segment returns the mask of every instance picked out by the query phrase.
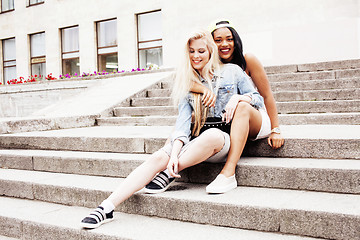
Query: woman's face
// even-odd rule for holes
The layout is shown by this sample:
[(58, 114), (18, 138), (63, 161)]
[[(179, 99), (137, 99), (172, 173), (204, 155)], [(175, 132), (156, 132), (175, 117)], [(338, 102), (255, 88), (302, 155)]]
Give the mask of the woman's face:
[(228, 28), (224, 27), (218, 29), (213, 32), (213, 37), (216, 44), (217, 45), (220, 58), (225, 62), (229, 62), (232, 60), (234, 51), (234, 41), (233, 36), (231, 32)]
[(190, 60), (192, 67), (196, 70), (201, 74), (202, 70), (204, 67), (208, 62), (210, 58), (210, 54), (206, 43), (203, 39), (195, 39), (197, 40), (192, 40), (189, 45), (189, 52)]

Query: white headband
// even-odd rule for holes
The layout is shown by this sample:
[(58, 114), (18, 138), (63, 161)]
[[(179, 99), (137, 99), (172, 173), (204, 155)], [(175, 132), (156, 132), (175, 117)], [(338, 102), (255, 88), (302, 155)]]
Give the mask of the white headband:
[(228, 22), (230, 21), (225, 20), (221, 21), (215, 21), (219, 23), (220, 22), (225, 22), (223, 23), (218, 24), (214, 23), (209, 26), (209, 30), (211, 33), (216, 30), (220, 28), (227, 27), (232, 27), (232, 25)]

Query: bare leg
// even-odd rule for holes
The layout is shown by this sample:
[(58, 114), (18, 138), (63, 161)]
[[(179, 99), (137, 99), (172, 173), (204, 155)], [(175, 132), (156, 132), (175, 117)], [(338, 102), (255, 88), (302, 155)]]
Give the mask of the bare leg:
[(93, 211), (81, 221), (80, 226), (87, 229), (93, 229), (98, 227), (104, 223), (108, 222), (113, 220), (113, 213), (114, 209), (121, 203), (130, 197), (134, 193), (142, 188), (153, 178), (155, 174), (166, 166), (169, 160), (169, 156), (163, 151), (160, 150), (152, 154), (150, 158), (138, 167), (125, 179), (121, 183), (117, 189)]
[(225, 141), (223, 133), (218, 129), (212, 128), (214, 129), (209, 129), (202, 133), (196, 140), (179, 158), (179, 171), (189, 167), (197, 164), (206, 160), (213, 155), (218, 152), (224, 147)]
[(235, 174), (235, 169), (238, 162), (245, 146), (248, 137), (255, 137), (260, 130), (262, 122), (261, 113), (250, 105), (248, 103), (240, 102), (237, 107), (233, 118), (231, 127), (230, 136), (230, 141), (231, 143), (229, 152), (226, 163), (222, 169), (221, 174), (224, 174), (227, 178)]
[[(145, 162), (133, 171), (107, 199), (111, 201), (115, 207), (119, 205), (137, 191), (141, 189), (154, 178), (155, 174), (164, 169), (168, 163), (169, 157), (164, 151), (158, 151), (151, 156), (150, 159)], [(209, 129), (200, 135), (192, 145), (183, 153), (179, 159), (179, 171), (204, 161), (221, 150), (225, 142), (223, 134), (219, 129)]]
[(138, 167), (131, 173), (129, 174), (127, 178), (122, 181), (118, 188), (106, 199), (111, 201), (115, 207), (127, 199), (137, 191), (141, 189), (148, 183), (152, 180), (157, 173), (165, 168), (169, 160), (169, 156), (163, 151), (159, 150), (150, 156), (150, 158)]

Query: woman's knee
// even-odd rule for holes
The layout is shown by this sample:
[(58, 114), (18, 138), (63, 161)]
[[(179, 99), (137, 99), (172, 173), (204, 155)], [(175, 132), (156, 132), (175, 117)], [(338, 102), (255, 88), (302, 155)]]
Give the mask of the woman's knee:
[(145, 161), (145, 162), (152, 165), (157, 166), (160, 168), (165, 168), (169, 159), (169, 157), (163, 150), (159, 150), (155, 152)]
[(239, 102), (234, 114), (233, 119), (234, 121), (240, 120), (244, 121), (245, 120), (250, 122), (254, 118), (258, 118), (256, 117), (261, 116), (260, 112), (249, 104), (245, 102)]
[(247, 115), (245, 116), (250, 116), (251, 111), (253, 107), (248, 103), (244, 102), (239, 102), (237, 106), (235, 111), (234, 116), (238, 115), (238, 116), (242, 115), (241, 116)]
[(202, 133), (201, 135), (203, 136), (204, 144), (212, 145), (214, 149), (220, 148), (220, 150), (223, 146), (225, 142), (224, 136), (221, 130), (220, 130), (216, 128), (210, 128)]

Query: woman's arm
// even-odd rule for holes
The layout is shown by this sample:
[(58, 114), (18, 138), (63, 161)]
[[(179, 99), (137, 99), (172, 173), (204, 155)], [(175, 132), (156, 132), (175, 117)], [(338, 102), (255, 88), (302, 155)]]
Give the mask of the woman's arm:
[(239, 94), (230, 93), (229, 91), (219, 91), (219, 93), (230, 95), (228, 94), (234, 94), (230, 98), (228, 102), (225, 107), (225, 112), (223, 116), (223, 120), (226, 120), (226, 123), (229, 123), (232, 119), (239, 102), (245, 102), (257, 109), (261, 108), (264, 105), (262, 96), (256, 91), (247, 74), (238, 66), (234, 64), (227, 64), (223, 72), (223, 77), (228, 85), (231, 84), (235, 84), (234, 86)]
[(215, 105), (216, 99), (216, 95), (209, 89), (203, 85), (199, 83), (195, 82), (194, 81), (190, 89), (191, 93), (192, 92), (203, 94), (202, 101), (204, 105), (210, 107), (214, 107)]
[[(252, 79), (258, 90), (260, 94), (264, 99), (264, 103), (266, 107), (271, 123), (271, 130), (279, 126), (278, 114), (275, 100), (271, 91), (270, 84), (263, 66), (259, 60), (252, 54), (245, 54), (245, 58), (247, 65), (246, 72)], [(268, 140), (269, 145), (276, 149), (280, 147), (284, 144), (284, 139), (281, 134), (275, 133), (271, 133), (271, 134)]]
[(175, 124), (175, 128), (171, 135), (171, 143), (173, 144), (177, 139), (181, 141), (185, 144), (189, 142), (191, 133), (191, 124), (192, 108), (189, 102), (184, 98), (180, 103), (178, 106), (178, 116)]
[(170, 175), (174, 177), (178, 178), (182, 177), (178, 174), (178, 157), (182, 147), (183, 147), (183, 142), (177, 139), (177, 140), (174, 141), (172, 149), (170, 158), (168, 163), (167, 168), (169, 171)]

